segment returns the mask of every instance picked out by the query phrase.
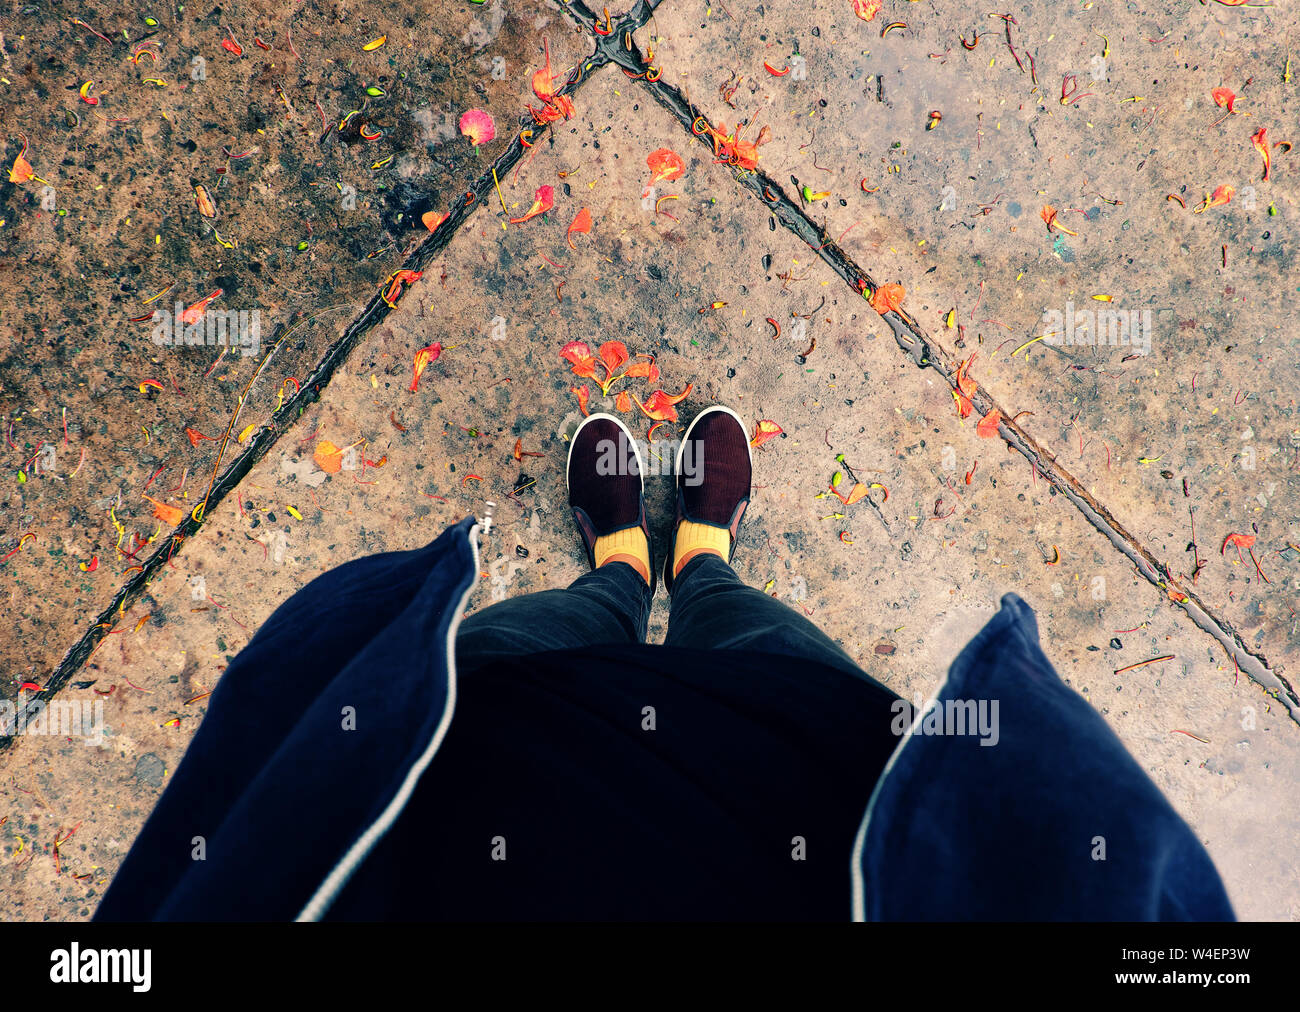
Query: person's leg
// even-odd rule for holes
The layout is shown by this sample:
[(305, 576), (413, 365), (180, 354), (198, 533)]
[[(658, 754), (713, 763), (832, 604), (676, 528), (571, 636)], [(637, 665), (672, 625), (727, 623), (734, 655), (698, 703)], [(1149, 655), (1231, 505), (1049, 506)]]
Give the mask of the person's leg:
[(740, 523), (747, 508), (752, 481), (752, 456), (743, 422), (731, 410), (716, 404), (700, 413), (686, 430), (677, 460), (677, 509), (672, 548), (664, 572), (672, 598), (666, 645), (708, 649), (761, 651), (820, 662), (873, 682), (832, 639), (792, 608), (741, 581), (729, 565)]
[(542, 591), (498, 602), (466, 617), (459, 627), (456, 642), (457, 668), (462, 674), (496, 660), (538, 652), (620, 642), (645, 642), (651, 601), (650, 587), (629, 563), (611, 562), (580, 577), (567, 588)]
[(867, 678), (844, 650), (807, 618), (775, 598), (743, 583), (728, 563), (715, 554), (702, 554), (688, 562), (674, 580), (666, 645), (709, 649), (759, 651), (813, 660)]
[(573, 435), (565, 473), (574, 519), (592, 570), (567, 588), (545, 591), (499, 602), (465, 618), (457, 633), (456, 654), (458, 670), (465, 672), (502, 658), (598, 644), (645, 641), (654, 583), (654, 573), (644, 499), (641, 461), (630, 432), (619, 419), (601, 412), (588, 417)]

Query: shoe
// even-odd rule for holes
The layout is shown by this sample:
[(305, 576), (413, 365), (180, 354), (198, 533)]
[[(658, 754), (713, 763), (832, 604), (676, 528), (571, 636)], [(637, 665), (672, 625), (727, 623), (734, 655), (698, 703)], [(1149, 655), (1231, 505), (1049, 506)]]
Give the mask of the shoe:
[[(630, 555), (644, 562), (647, 582), (653, 594), (656, 582), (656, 573), (644, 494), (644, 466), (633, 435), (624, 423), (613, 415), (597, 412), (587, 417), (575, 432), (570, 445), (566, 469), (566, 480), (574, 519), (593, 571), (611, 555)], [(644, 550), (635, 535), (621, 533), (642, 531), (645, 541)], [(599, 541), (622, 534), (611, 541)]]
[(729, 563), (734, 554), (738, 529), (749, 502), (752, 479), (752, 454), (745, 424), (735, 412), (723, 405), (713, 405), (698, 414), (687, 429), (678, 451), (675, 466), (677, 490), (676, 513), (670, 547), (664, 569), (665, 586), (671, 591), (680, 537), (690, 538), (690, 545), (683, 544), (682, 556), (699, 547), (714, 548)]

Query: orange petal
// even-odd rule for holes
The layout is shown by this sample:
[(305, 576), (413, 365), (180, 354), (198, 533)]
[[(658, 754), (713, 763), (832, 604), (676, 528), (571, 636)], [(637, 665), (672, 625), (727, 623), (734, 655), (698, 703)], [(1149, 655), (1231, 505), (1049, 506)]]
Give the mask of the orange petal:
[(664, 391), (656, 389), (647, 399), (644, 404), (640, 405), (642, 412), (652, 419), (659, 421), (677, 421), (678, 417), (674, 403)]
[(1237, 548), (1249, 548), (1253, 546), (1256, 540), (1255, 536), (1246, 534), (1236, 533), (1232, 533), (1226, 537), (1221, 548), (1221, 555), (1229, 544)]
[(1235, 94), (1229, 89), (1225, 87), (1216, 87), (1210, 92), (1215, 103), (1220, 107), (1226, 108), (1229, 113), (1233, 112), (1233, 105), (1235, 101)]
[(547, 67), (534, 72), (532, 79), (532, 86), (536, 95), (543, 101), (549, 101), (555, 96), (555, 89), (552, 75)]
[(783, 429), (774, 421), (765, 419), (758, 421), (755, 434), (749, 444), (753, 447), (757, 447), (769, 440), (783, 433)]
[(732, 150), (736, 157), (735, 163), (740, 167), (751, 170), (757, 168), (758, 153), (756, 144), (746, 141), (737, 141), (732, 146)]
[(183, 312), (181, 316), (182, 322), (188, 325), (197, 324), (202, 318), (208, 305), (223, 293), (223, 289), (218, 289), (206, 297), (198, 301)]
[(328, 473), (338, 473), (342, 466), (342, 451), (329, 440), (324, 440), (318, 444), (313, 455), (313, 459), (322, 470)]
[(532, 74), (532, 86), (535, 94), (544, 102), (552, 100), (556, 94), (549, 54), (549, 40), (544, 40), (546, 66)]
[(153, 516), (158, 519), (172, 526), (177, 526), (183, 521), (186, 515), (185, 511), (179, 508), (162, 503), (144, 494), (143, 498), (154, 504)]
[(439, 214), (433, 210), (423, 213), (421, 219), (422, 223), (430, 232), (434, 231), (437, 227), (449, 217), (448, 213)]
[(868, 487), (861, 483), (856, 483), (848, 496), (842, 500), (845, 506), (852, 505), (867, 495), (868, 491)]
[(670, 404), (675, 404), (679, 403), (687, 397), (693, 388), (693, 384), (688, 384), (680, 394), (674, 395), (669, 395), (660, 390), (660, 393), (664, 393), (664, 396)]
[(589, 389), (585, 384), (580, 387), (570, 387), (571, 391), (577, 395), (581, 412), (585, 416), (589, 415), (588, 407), (589, 395)]
[(905, 296), (905, 287), (899, 284), (886, 284), (877, 288), (871, 299), (872, 308), (882, 315), (890, 311), (896, 311), (900, 309)]
[(589, 233), (592, 226), (592, 219), (590, 211), (587, 207), (583, 207), (578, 213), (569, 227), (566, 233), (566, 241), (571, 249), (576, 250), (570, 237), (574, 233)]
[(510, 223), (522, 223), (548, 211), (553, 207), (554, 199), (554, 189), (549, 185), (543, 185), (536, 190), (534, 202), (529, 211), (523, 217), (510, 219)]
[(609, 375), (613, 375), (622, 366), (627, 363), (629, 356), (627, 349), (623, 342), (617, 341), (607, 341), (600, 346), (599, 356)]
[(417, 392), (419, 379), (428, 365), (437, 360), (441, 353), (442, 347), (438, 341), (428, 346), (420, 349), (415, 353), (413, 361), (413, 378), (409, 387), (409, 392)]
[(1040, 214), (1042, 218), (1046, 223), (1049, 234), (1055, 229), (1076, 237), (1078, 233), (1062, 226), (1057, 219), (1058, 215), (1057, 209), (1053, 206), (1049, 204), (1044, 206)]
[(1261, 155), (1264, 163), (1264, 171), (1262, 179), (1265, 181), (1269, 180), (1270, 176), (1271, 161), (1270, 152), (1266, 136), (1266, 128), (1260, 127), (1251, 137), (1252, 144)]
[(646, 378), (651, 384), (659, 379), (659, 371), (653, 356), (643, 355), (638, 357), (647, 360), (637, 362), (628, 367), (625, 374), (628, 378)]
[(978, 353), (976, 352), (960, 364), (956, 372), (956, 381), (959, 392), (969, 398), (978, 390), (978, 384), (968, 375), (968, 371), (973, 363), (974, 359)]
[(513, 450), (513, 456), (515, 460), (522, 461), (523, 454), (522, 449), (522, 438), (517, 439), (517, 440)]
[(1212, 195), (1206, 197), (1200, 206), (1194, 209), (1194, 213), (1200, 213), (1208, 208), (1228, 204), (1235, 193), (1235, 188), (1229, 184), (1223, 184), (1216, 188)]
[(209, 218), (214, 218), (217, 213), (215, 205), (205, 187), (201, 185), (195, 185), (194, 190), (198, 209), (203, 216)]
[(617, 396), (615, 403), (616, 410), (623, 412), (627, 412), (633, 409), (633, 402), (628, 392), (625, 390), (620, 392)]
[(561, 350), (560, 355), (572, 364), (572, 371), (577, 375), (584, 378), (594, 378), (596, 359), (589, 346), (583, 342), (570, 341)]
[(33, 170), (29, 161), (24, 157), (29, 145), (24, 135), (22, 148), (17, 156), (9, 173), (9, 180), (13, 183), (22, 183), (34, 178)]
[(652, 173), (650, 184), (652, 185), (659, 181), (670, 181), (678, 179), (684, 174), (685, 168), (683, 159), (670, 149), (660, 148), (651, 153), (647, 158), (647, 164)]
[(882, 6), (882, 0), (852, 0), (852, 4), (855, 14), (864, 21), (869, 22), (878, 14)]
[(1000, 410), (996, 408), (992, 408), (979, 422), (976, 428), (977, 435), (981, 437), (988, 438), (997, 436), (1001, 417)]

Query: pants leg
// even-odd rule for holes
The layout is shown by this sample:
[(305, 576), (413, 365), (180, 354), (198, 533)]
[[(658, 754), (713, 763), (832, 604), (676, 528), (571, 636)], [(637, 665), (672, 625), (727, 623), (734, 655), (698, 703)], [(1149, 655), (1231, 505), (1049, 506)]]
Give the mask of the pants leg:
[(728, 564), (716, 555), (704, 554), (690, 561), (673, 583), (671, 609), (665, 645), (703, 649), (759, 651), (816, 661), (877, 684), (832, 639), (792, 608), (757, 589), (744, 584)]
[(542, 591), (500, 601), (466, 617), (459, 627), (456, 642), (456, 667), (463, 674), (493, 661), (540, 652), (603, 644), (645, 642), (651, 602), (650, 588), (638, 573), (627, 563), (612, 562), (578, 578), (568, 588)]

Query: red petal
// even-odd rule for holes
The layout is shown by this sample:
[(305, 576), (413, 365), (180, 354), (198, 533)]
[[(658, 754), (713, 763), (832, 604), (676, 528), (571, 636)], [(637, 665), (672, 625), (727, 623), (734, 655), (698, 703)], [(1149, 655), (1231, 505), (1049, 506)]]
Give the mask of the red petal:
[(882, 0), (852, 0), (852, 4), (855, 14), (864, 21), (869, 22), (878, 14), (882, 6)]
[(653, 356), (641, 355), (636, 357), (647, 360), (637, 362), (628, 367), (625, 374), (628, 378), (646, 378), (652, 383), (656, 382), (659, 376), (659, 372)]
[(1236, 96), (1231, 90), (1225, 87), (1217, 87), (1212, 90), (1211, 94), (1216, 105), (1227, 109), (1229, 113), (1233, 112), (1233, 105)]
[(1001, 417), (1000, 410), (994, 407), (981, 419), (977, 425), (976, 431), (978, 436), (988, 438), (997, 436)]
[(595, 374), (596, 359), (588, 345), (582, 342), (573, 341), (566, 344), (561, 350), (560, 355), (572, 364), (572, 371), (577, 375), (584, 378), (592, 378)]
[(626, 346), (621, 341), (606, 341), (600, 348), (600, 357), (609, 375), (613, 375), (620, 367), (627, 363), (629, 356)]
[(1251, 137), (1252, 144), (1261, 155), (1264, 162), (1264, 167), (1263, 180), (1267, 181), (1270, 177), (1271, 160), (1269, 147), (1266, 136), (1266, 128), (1261, 127)]
[(461, 116), (459, 122), (460, 132), (471, 139), (472, 144), (477, 146), (492, 140), (495, 135), (495, 126), (492, 118), (485, 110), (471, 109)]
[(576, 247), (574, 247), (570, 237), (574, 233), (589, 233), (592, 226), (592, 219), (591, 214), (588, 208), (583, 207), (578, 213), (566, 233), (566, 241), (572, 250), (576, 251)]
[(886, 284), (877, 288), (871, 299), (872, 308), (882, 315), (890, 311), (897, 311), (901, 306), (905, 296), (904, 286), (897, 284)]
[(424, 370), (441, 355), (442, 347), (440, 343), (435, 343), (419, 350), (415, 353), (413, 361), (413, 378), (409, 387), (409, 392), (416, 392), (418, 388), (418, 382)]
[(576, 365), (586, 361), (594, 360), (594, 356), (590, 348), (585, 342), (571, 341), (561, 348), (560, 355), (572, 363)]
[(783, 429), (778, 424), (771, 420), (761, 420), (757, 423), (756, 432), (750, 443), (751, 446), (756, 447), (760, 446), (767, 441), (783, 433)]
[(663, 390), (655, 390), (640, 407), (643, 413), (652, 419), (660, 421), (677, 421), (678, 417), (674, 403)]
[(960, 364), (956, 372), (956, 381), (959, 391), (968, 398), (973, 396), (978, 388), (978, 383), (969, 377), (968, 372), (978, 352), (976, 352)]
[(535, 94), (545, 102), (554, 98), (556, 91), (554, 84), (549, 55), (549, 41), (544, 39), (546, 64), (543, 68), (533, 73), (532, 80), (532, 86)]
[(509, 219), (511, 223), (523, 223), (552, 209), (554, 202), (554, 189), (549, 185), (543, 185), (536, 190), (534, 202), (529, 211), (522, 217)]
[(1221, 549), (1221, 556), (1227, 546), (1231, 545), (1239, 549), (1252, 547), (1256, 540), (1254, 535), (1231, 533), (1225, 539)]
[[(693, 384), (688, 383), (687, 387), (679, 394), (675, 395), (669, 395), (665, 393), (664, 396), (670, 404), (674, 405), (679, 403), (687, 397), (693, 388)], [(662, 390), (658, 393), (664, 393)]]
[(651, 185), (661, 180), (668, 181), (676, 180), (684, 174), (685, 168), (683, 161), (675, 152), (666, 148), (660, 148), (651, 153), (647, 158), (647, 164), (652, 172)]

